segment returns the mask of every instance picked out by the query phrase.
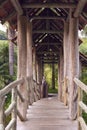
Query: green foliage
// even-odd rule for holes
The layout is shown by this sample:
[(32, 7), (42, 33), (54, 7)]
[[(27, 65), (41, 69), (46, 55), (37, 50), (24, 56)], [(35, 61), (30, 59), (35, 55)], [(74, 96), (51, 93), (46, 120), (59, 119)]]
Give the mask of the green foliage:
[(81, 32), (82, 36), (86, 37), (87, 35), (87, 24)]
[[(17, 50), (15, 46), (14, 56), (14, 60), (15, 58), (14, 63), (14, 76), (10, 76), (9, 73), (9, 48), (8, 41), (2, 40), (0, 40), (0, 89), (1, 89), (11, 82), (12, 81), (16, 79), (16, 72), (17, 68), (16, 70), (17, 66), (16, 63), (17, 65), (17, 51), (16, 53)], [(7, 96), (5, 104), (5, 108), (6, 110), (11, 102), (11, 94), (10, 93), (5, 96)], [(6, 120), (5, 124), (7, 125), (10, 120), (11, 116), (10, 114), (10, 116), (6, 118)]]
[(57, 93), (58, 89), (58, 65), (56, 63), (54, 66), (55, 70), (54, 68), (55, 73), (54, 71), (55, 75), (55, 89), (53, 91), (52, 86), (52, 64), (45, 64), (44, 67), (44, 75), (48, 84), (49, 88), (49, 93), (53, 92), (51, 93)]
[(79, 48), (80, 52), (86, 55), (87, 57), (87, 38), (83, 38), (82, 40), (83, 42), (80, 46)]
[(58, 93), (58, 89), (56, 87), (55, 89), (49, 88), (48, 93)]
[(7, 36), (5, 32), (0, 30), (0, 40), (7, 40)]
[(9, 73), (9, 50), (8, 41), (2, 41), (1, 39), (0, 44), (0, 90), (2, 88), (12, 81), (16, 78), (16, 59), (17, 61), (16, 50), (15, 52), (15, 56), (14, 54), (15, 58), (13, 59), (15, 59), (14, 70), (15, 70), (14, 73), (15, 71), (14, 76), (10, 76)]
[[(85, 67), (83, 67), (82, 72), (81, 80), (83, 83), (87, 85), (87, 68)], [(83, 94), (83, 101), (87, 106), (87, 95), (84, 91)], [(82, 115), (83, 117), (86, 123), (87, 123), (87, 115), (83, 110)]]

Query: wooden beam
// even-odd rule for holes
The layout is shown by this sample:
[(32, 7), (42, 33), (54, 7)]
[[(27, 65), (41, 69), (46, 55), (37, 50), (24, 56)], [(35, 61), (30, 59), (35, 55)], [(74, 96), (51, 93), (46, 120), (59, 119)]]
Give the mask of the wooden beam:
[(33, 34), (38, 33), (45, 33), (50, 34), (48, 33), (55, 34), (59, 34), (63, 32), (64, 31), (58, 31), (54, 30), (56, 31), (52, 30), (36, 30), (32, 31)]
[(7, 16), (4, 18), (3, 19), (1, 22), (3, 24), (7, 21), (11, 19), (12, 17), (16, 15), (16, 11), (11, 12), (8, 16)]
[(3, 5), (7, 3), (8, 0), (6, 0), (2, 1), (4, 0), (0, 1), (0, 7), (1, 9)]
[(34, 43), (38, 45), (36, 47), (40, 45), (40, 46), (49, 45), (60, 45), (62, 43), (57, 42), (53, 43), (55, 42), (50, 43), (46, 42), (48, 43), (44, 42), (45, 43), (41, 42), (42, 43), (38, 42), (40, 43)]
[(66, 19), (66, 17), (60, 16), (55, 16), (51, 17), (47, 16), (41, 17), (42, 16), (38, 16), (31, 18), (31, 21), (34, 20), (45, 20), (43, 19), (52, 20), (62, 20)]
[(28, 4), (23, 4), (22, 7), (25, 8), (76, 8), (76, 4), (70, 3), (30, 3)]
[(22, 15), (23, 13), (23, 9), (22, 9), (20, 4), (18, 0), (11, 0), (12, 3), (15, 9), (19, 15)]
[(87, 0), (80, 0), (74, 13), (74, 17), (79, 17), (79, 16), (81, 13), (84, 7), (87, 2)]
[(54, 51), (46, 52), (48, 51), (43, 51), (41, 52), (37, 52), (38, 56), (39, 55), (47, 54), (45, 55), (51, 54), (52, 55), (60, 53), (58, 51), (52, 52)]

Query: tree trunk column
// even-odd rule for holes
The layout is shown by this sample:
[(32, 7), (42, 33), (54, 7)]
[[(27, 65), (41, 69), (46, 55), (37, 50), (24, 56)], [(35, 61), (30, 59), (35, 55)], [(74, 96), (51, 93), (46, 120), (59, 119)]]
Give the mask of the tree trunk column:
[(79, 76), (79, 51), (78, 46), (79, 48), (78, 43), (79, 45), (78, 38), (78, 18), (70, 18), (69, 31), (69, 37), (70, 51), (70, 55), (69, 53), (70, 57), (69, 59), (70, 61), (69, 76), (69, 88), (70, 86), (69, 91), (69, 115), (71, 120), (72, 118), (72, 120), (76, 119), (77, 113), (77, 87), (73, 80), (75, 76), (76, 77), (78, 78)]
[(12, 26), (11, 28), (9, 24), (8, 32), (6, 33), (8, 33), (9, 47), (9, 71), (10, 75), (13, 75), (13, 71), (14, 61), (14, 42), (13, 44), (12, 40), (15, 36), (15, 32), (12, 28)]
[(27, 75), (29, 78), (28, 88), (29, 92), (28, 90), (29, 94), (29, 102), (31, 105), (34, 101), (34, 96), (33, 83), (33, 60), (32, 47), (32, 24), (28, 19), (27, 21)]
[(55, 65), (56, 64), (52, 63), (52, 89), (55, 89)]
[(58, 87), (58, 98), (61, 102), (62, 100), (62, 96), (63, 92), (62, 94), (63, 84), (63, 77), (64, 79), (63, 72), (63, 65), (64, 61), (63, 58), (63, 54), (62, 47), (60, 51), (60, 56), (58, 66), (58, 84), (59, 82)]
[(67, 96), (68, 92), (68, 85), (67, 82), (68, 84), (67, 80), (68, 82), (67, 77), (69, 77), (68, 74), (69, 60), (69, 56), (68, 58), (69, 54), (70, 46), (68, 41), (69, 29), (69, 23), (68, 22), (64, 22), (64, 39), (63, 43), (64, 41), (63, 45), (64, 59), (64, 104), (67, 105), (68, 101), (67, 102), (68, 97), (67, 99), (68, 94)]
[[(26, 51), (27, 53), (26, 38), (26, 29), (27, 21), (25, 16), (18, 16), (18, 46), (17, 44), (18, 50), (18, 72), (17, 70), (18, 74), (17, 75), (18, 79), (23, 78), (27, 77), (26, 76), (26, 66), (27, 58), (26, 60), (27, 55)], [(18, 100), (18, 108), (25, 119), (26, 117), (26, 115), (28, 104), (27, 96), (28, 97), (27, 87), (24, 81), (24, 84), (23, 84), (19, 86), (18, 87), (18, 88), (20, 92), (23, 96), (23, 97), (25, 100), (25, 101), (23, 104), (19, 98)]]
[(33, 78), (36, 82), (37, 81), (37, 77), (36, 64), (36, 49), (37, 48), (33, 47)]

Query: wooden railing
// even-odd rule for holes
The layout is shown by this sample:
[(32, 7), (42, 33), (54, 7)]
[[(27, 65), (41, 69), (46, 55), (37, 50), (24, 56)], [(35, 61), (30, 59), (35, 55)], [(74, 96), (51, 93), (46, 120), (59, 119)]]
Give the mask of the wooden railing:
[(87, 95), (87, 85), (86, 85), (79, 80), (80, 79), (74, 78), (74, 81), (78, 87), (78, 130), (87, 130), (87, 126), (82, 116), (82, 109), (86, 114), (87, 112), (87, 108), (86, 104), (84, 104), (82, 100), (82, 96), (83, 90)]
[[(1, 90), (0, 91), (0, 130), (11, 130), (9, 129), (14, 130), (16, 130), (17, 118), (17, 114), (18, 116), (22, 122), (23, 121), (25, 120), (20, 112), (18, 111), (17, 106), (17, 96), (19, 96), (19, 97), (23, 103), (25, 100), (17, 88), (17, 86), (22, 84), (28, 80), (29, 83), (29, 77), (27, 77), (25, 81), (25, 78), (20, 79), (15, 81), (11, 83)], [(33, 83), (33, 86), (32, 86), (34, 90), (34, 97), (33, 97), (35, 100), (36, 102), (39, 98), (40, 100), (40, 84), (38, 84), (34, 81), (32, 79)], [(5, 109), (4, 111), (5, 98), (8, 93), (9, 93), (12, 92), (12, 96), (11, 103), (6, 111)], [(9, 123), (6, 127), (5, 129), (5, 118), (9, 116), (11, 113), (11, 119)]]

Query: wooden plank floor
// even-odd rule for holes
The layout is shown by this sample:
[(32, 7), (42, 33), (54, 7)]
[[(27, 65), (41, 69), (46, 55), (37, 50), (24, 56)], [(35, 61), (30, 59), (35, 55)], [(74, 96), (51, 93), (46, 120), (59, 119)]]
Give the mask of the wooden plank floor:
[(56, 97), (49, 97), (51, 98), (42, 99), (36, 102), (31, 106), (29, 106), (29, 108), (27, 112), (27, 116), (28, 120), (26, 122), (22, 122), (18, 121), (17, 128), (17, 130), (77, 130), (77, 121), (70, 121), (68, 115), (68, 109), (67, 107), (62, 104), (64, 103), (59, 102)]

